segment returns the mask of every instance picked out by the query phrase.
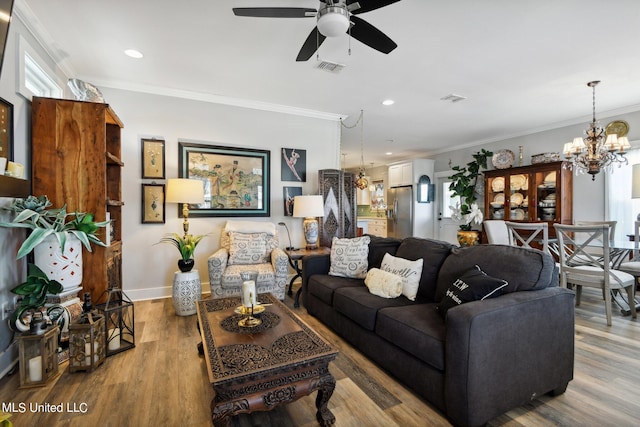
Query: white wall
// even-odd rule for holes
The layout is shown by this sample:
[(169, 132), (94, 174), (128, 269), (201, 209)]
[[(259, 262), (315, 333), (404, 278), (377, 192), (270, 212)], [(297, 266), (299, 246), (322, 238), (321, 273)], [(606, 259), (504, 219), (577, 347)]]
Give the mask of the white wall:
[[(339, 122), (176, 98), (107, 88), (101, 88), (106, 100), (125, 124), (122, 133), (123, 187), (124, 212), (123, 229), (123, 274), (124, 290), (133, 300), (167, 296), (171, 296), (171, 286), (178, 257), (176, 249), (169, 245), (154, 245), (164, 233), (182, 231), (182, 219), (178, 217), (177, 205), (166, 205), (166, 224), (141, 224), (141, 183), (153, 182), (141, 179), (141, 138), (153, 137), (165, 140), (166, 178), (178, 177), (178, 140), (228, 146), (271, 150), (271, 218), (247, 218), (245, 219), (288, 223), (294, 247), (303, 243), (301, 219), (284, 216), (282, 186), (302, 187), (303, 194), (316, 194), (318, 189), (317, 174), (318, 169), (339, 168)], [(190, 218), (190, 232), (197, 234), (211, 233), (199, 245), (195, 254), (196, 262), (203, 284), (208, 283), (207, 270), (207, 257), (219, 247), (220, 232), (227, 218)], [(307, 150), (306, 183), (280, 181), (281, 151), (283, 147)], [(281, 246), (288, 246), (285, 229), (281, 229)]]

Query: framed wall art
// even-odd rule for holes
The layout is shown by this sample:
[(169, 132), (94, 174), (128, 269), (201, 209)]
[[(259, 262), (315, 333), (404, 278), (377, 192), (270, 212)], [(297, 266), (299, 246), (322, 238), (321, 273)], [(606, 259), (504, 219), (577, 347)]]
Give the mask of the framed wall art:
[(294, 200), (295, 196), (302, 195), (302, 187), (283, 187), (284, 212), (284, 216), (293, 216)]
[(165, 179), (165, 140), (149, 139), (141, 139), (141, 146), (142, 170), (142, 179)]
[(220, 146), (186, 142), (179, 141), (179, 177), (184, 178), (203, 180), (205, 199), (204, 203), (190, 206), (189, 215), (194, 217), (203, 216), (211, 217), (240, 216), (253, 217), (270, 216), (270, 151), (235, 147)]
[(152, 183), (150, 184), (142, 184), (142, 216), (141, 221), (143, 224), (154, 223), (165, 223), (165, 184), (160, 184)]
[(306, 150), (287, 148), (282, 148), (281, 175), (281, 181), (289, 181), (306, 182)]
[(7, 158), (8, 161), (13, 161), (13, 105), (0, 97), (0, 157)]

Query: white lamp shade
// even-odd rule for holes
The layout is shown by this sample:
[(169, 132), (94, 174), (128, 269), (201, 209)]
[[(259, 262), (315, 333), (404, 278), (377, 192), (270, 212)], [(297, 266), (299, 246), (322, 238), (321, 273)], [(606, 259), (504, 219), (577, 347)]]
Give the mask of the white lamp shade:
[(613, 151), (618, 149), (618, 139), (617, 134), (608, 134), (605, 143), (607, 150)]
[(632, 167), (632, 198), (640, 198), (640, 164), (634, 164)]
[(320, 16), (317, 21), (317, 27), (319, 32), (326, 37), (336, 37), (345, 33), (349, 27), (350, 23), (349, 19), (346, 13), (342, 8), (335, 7), (331, 9), (331, 13), (325, 13)]
[(584, 149), (586, 147), (585, 146), (583, 138), (579, 137), (573, 139), (573, 147), (575, 152), (580, 151)]
[(198, 204), (204, 202), (204, 186), (202, 181), (183, 178), (176, 178), (172, 179), (169, 179), (167, 183), (167, 190), (165, 199), (167, 203), (185, 203)]
[(630, 144), (628, 138), (626, 137), (619, 137), (618, 140), (618, 144), (621, 151), (624, 150), (626, 150), (630, 148)]
[(324, 207), (322, 195), (304, 195), (302, 196), (296, 196), (294, 199), (294, 205), (293, 216), (305, 218), (306, 217), (317, 217), (324, 216)]

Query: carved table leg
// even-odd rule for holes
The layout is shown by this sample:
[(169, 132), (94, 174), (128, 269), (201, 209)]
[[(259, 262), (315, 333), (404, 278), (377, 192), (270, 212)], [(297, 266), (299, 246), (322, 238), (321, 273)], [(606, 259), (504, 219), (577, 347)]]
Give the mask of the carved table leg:
[(325, 427), (333, 425), (335, 422), (335, 417), (328, 408), (328, 402), (334, 391), (336, 383), (334, 377), (329, 373), (321, 377), (316, 398), (316, 406), (317, 410), (316, 417), (321, 426)]

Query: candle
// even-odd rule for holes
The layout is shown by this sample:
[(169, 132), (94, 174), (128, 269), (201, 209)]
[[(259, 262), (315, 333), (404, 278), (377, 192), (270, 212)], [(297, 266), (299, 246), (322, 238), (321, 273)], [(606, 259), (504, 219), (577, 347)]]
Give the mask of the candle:
[(109, 341), (108, 344), (108, 348), (110, 351), (114, 351), (119, 349), (121, 345), (120, 340), (120, 329), (118, 328), (112, 328), (114, 329), (109, 329), (108, 333), (108, 337)]
[(243, 306), (248, 307), (252, 305), (256, 305), (256, 294), (255, 281), (251, 280), (243, 282), (242, 287), (242, 302)]
[(37, 356), (28, 360), (28, 374), (30, 382), (38, 382), (42, 381), (42, 356)]

